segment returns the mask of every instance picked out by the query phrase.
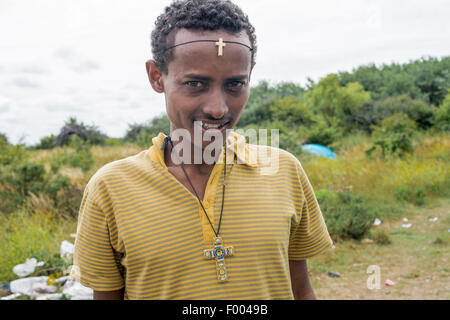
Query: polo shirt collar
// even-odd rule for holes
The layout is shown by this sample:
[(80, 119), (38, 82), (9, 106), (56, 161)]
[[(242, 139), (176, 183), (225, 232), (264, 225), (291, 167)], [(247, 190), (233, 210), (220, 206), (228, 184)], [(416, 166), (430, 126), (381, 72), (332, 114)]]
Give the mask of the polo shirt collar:
[[(232, 131), (229, 135), (227, 139), (227, 148), (229, 151), (234, 151), (235, 156), (238, 160), (238, 164), (244, 164), (251, 167), (257, 167), (257, 161), (256, 148), (251, 148), (249, 144), (246, 143), (245, 137), (237, 133)], [(159, 164), (163, 167), (167, 169), (167, 167), (164, 161), (164, 155), (163, 150), (161, 150), (162, 145), (166, 136), (164, 133), (160, 132), (157, 136), (152, 139), (152, 145), (149, 150), (149, 154), (151, 159)], [(223, 162), (224, 155), (222, 151), (220, 159)]]

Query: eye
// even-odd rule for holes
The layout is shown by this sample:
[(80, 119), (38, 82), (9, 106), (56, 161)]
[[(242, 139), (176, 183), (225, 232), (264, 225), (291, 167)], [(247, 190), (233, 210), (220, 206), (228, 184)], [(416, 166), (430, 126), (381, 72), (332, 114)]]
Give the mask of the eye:
[(186, 86), (196, 88), (200, 88), (204, 85), (199, 81), (188, 81), (184, 83)]
[(236, 91), (239, 90), (246, 85), (246, 82), (244, 81), (232, 81), (228, 83), (227, 86), (230, 90)]

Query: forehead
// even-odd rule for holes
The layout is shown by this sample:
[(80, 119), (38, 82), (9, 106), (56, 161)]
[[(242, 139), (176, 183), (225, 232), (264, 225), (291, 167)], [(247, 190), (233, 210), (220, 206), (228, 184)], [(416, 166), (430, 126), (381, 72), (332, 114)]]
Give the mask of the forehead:
[(169, 73), (173, 72), (177, 74), (182, 73), (211, 73), (228, 71), (228, 73), (248, 73), (251, 68), (251, 51), (247, 47), (238, 44), (228, 43), (223, 48), (223, 56), (218, 55), (218, 47), (215, 42), (222, 38), (224, 42), (229, 41), (239, 42), (251, 47), (251, 44), (248, 36), (244, 31), (238, 34), (230, 34), (224, 30), (210, 31), (200, 31), (196, 30), (180, 29), (175, 36), (173, 45), (200, 40), (214, 40), (214, 42), (199, 42), (184, 44), (174, 48), (173, 57), (168, 65)]

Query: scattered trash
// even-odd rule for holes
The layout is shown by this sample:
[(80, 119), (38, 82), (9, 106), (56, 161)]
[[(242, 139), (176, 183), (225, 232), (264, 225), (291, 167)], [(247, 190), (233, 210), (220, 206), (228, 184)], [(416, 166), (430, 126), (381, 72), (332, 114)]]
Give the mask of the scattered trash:
[(15, 298), (20, 296), (21, 294), (19, 293), (16, 293), (0, 298), (0, 300), (13, 300)]
[(71, 300), (92, 300), (93, 298), (93, 289), (83, 286), (81, 283), (72, 281), (73, 280), (68, 280), (64, 286), (63, 293), (64, 294), (70, 296), (71, 296)]
[(377, 218), (375, 219), (373, 224), (376, 226), (380, 225), (382, 221), (379, 219)]
[(429, 218), (428, 221), (431, 222), (436, 222), (438, 219), (438, 217), (433, 217), (435, 218)]
[(48, 276), (42, 276), (40, 277), (31, 277), (19, 279), (11, 281), (10, 285), (12, 294), (13, 293), (18, 293), (30, 296), (34, 296), (38, 294), (38, 292), (34, 292), (33, 290), (33, 286), (39, 284), (47, 285), (46, 284)]
[(55, 293), (51, 294), (39, 295), (40, 296), (36, 297), (36, 300), (62, 300), (60, 299), (64, 296), (63, 295), (62, 293)]
[(71, 232), (70, 237), (75, 238), (76, 238), (76, 233), (72, 233)]
[(62, 242), (60, 248), (60, 254), (61, 258), (67, 259), (71, 259), (74, 251), (74, 245), (71, 243), (65, 240), (63, 241)]
[(25, 263), (14, 266), (12, 270), (16, 275), (22, 278), (27, 276), (31, 274), (35, 271), (36, 267), (44, 266), (44, 262), (38, 262), (36, 258), (30, 258), (32, 259), (27, 259)]
[(408, 222), (408, 219), (407, 218), (403, 218), (403, 222), (406, 222), (404, 223)]
[(386, 279), (385, 285), (389, 286), (393, 286), (396, 284), (394, 282), (388, 279), (387, 281)]
[(340, 274), (339, 273), (329, 272), (328, 271), (328, 275), (331, 277), (335, 277), (333, 278), (340, 277)]
[(409, 224), (402, 224), (402, 228), (409, 228), (413, 225), (411, 223)]
[[(334, 244), (333, 244), (331, 248), (334, 249), (336, 248)], [(449, 231), (450, 233), (450, 228)]]
[(57, 289), (55, 286), (51, 285), (47, 285), (47, 281), (46, 283), (36, 283), (32, 285), (32, 292), (37, 293), (42, 293), (51, 294), (56, 293)]
[(360, 242), (367, 244), (369, 244), (375, 242), (371, 239), (365, 238), (367, 239), (364, 239)]

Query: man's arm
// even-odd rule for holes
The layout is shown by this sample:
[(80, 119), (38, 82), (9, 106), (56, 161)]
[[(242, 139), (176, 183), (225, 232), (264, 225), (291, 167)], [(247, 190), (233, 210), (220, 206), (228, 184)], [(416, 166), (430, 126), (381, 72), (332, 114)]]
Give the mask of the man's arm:
[(96, 300), (124, 300), (124, 288), (121, 288), (123, 289), (112, 291), (95, 291), (94, 289), (94, 295), (93, 299)]
[(289, 260), (290, 273), (291, 277), (291, 283), (295, 301), (296, 300), (315, 300), (316, 297), (310, 283), (308, 274), (307, 269), (307, 264), (306, 260), (299, 260), (297, 261), (293, 260)]

